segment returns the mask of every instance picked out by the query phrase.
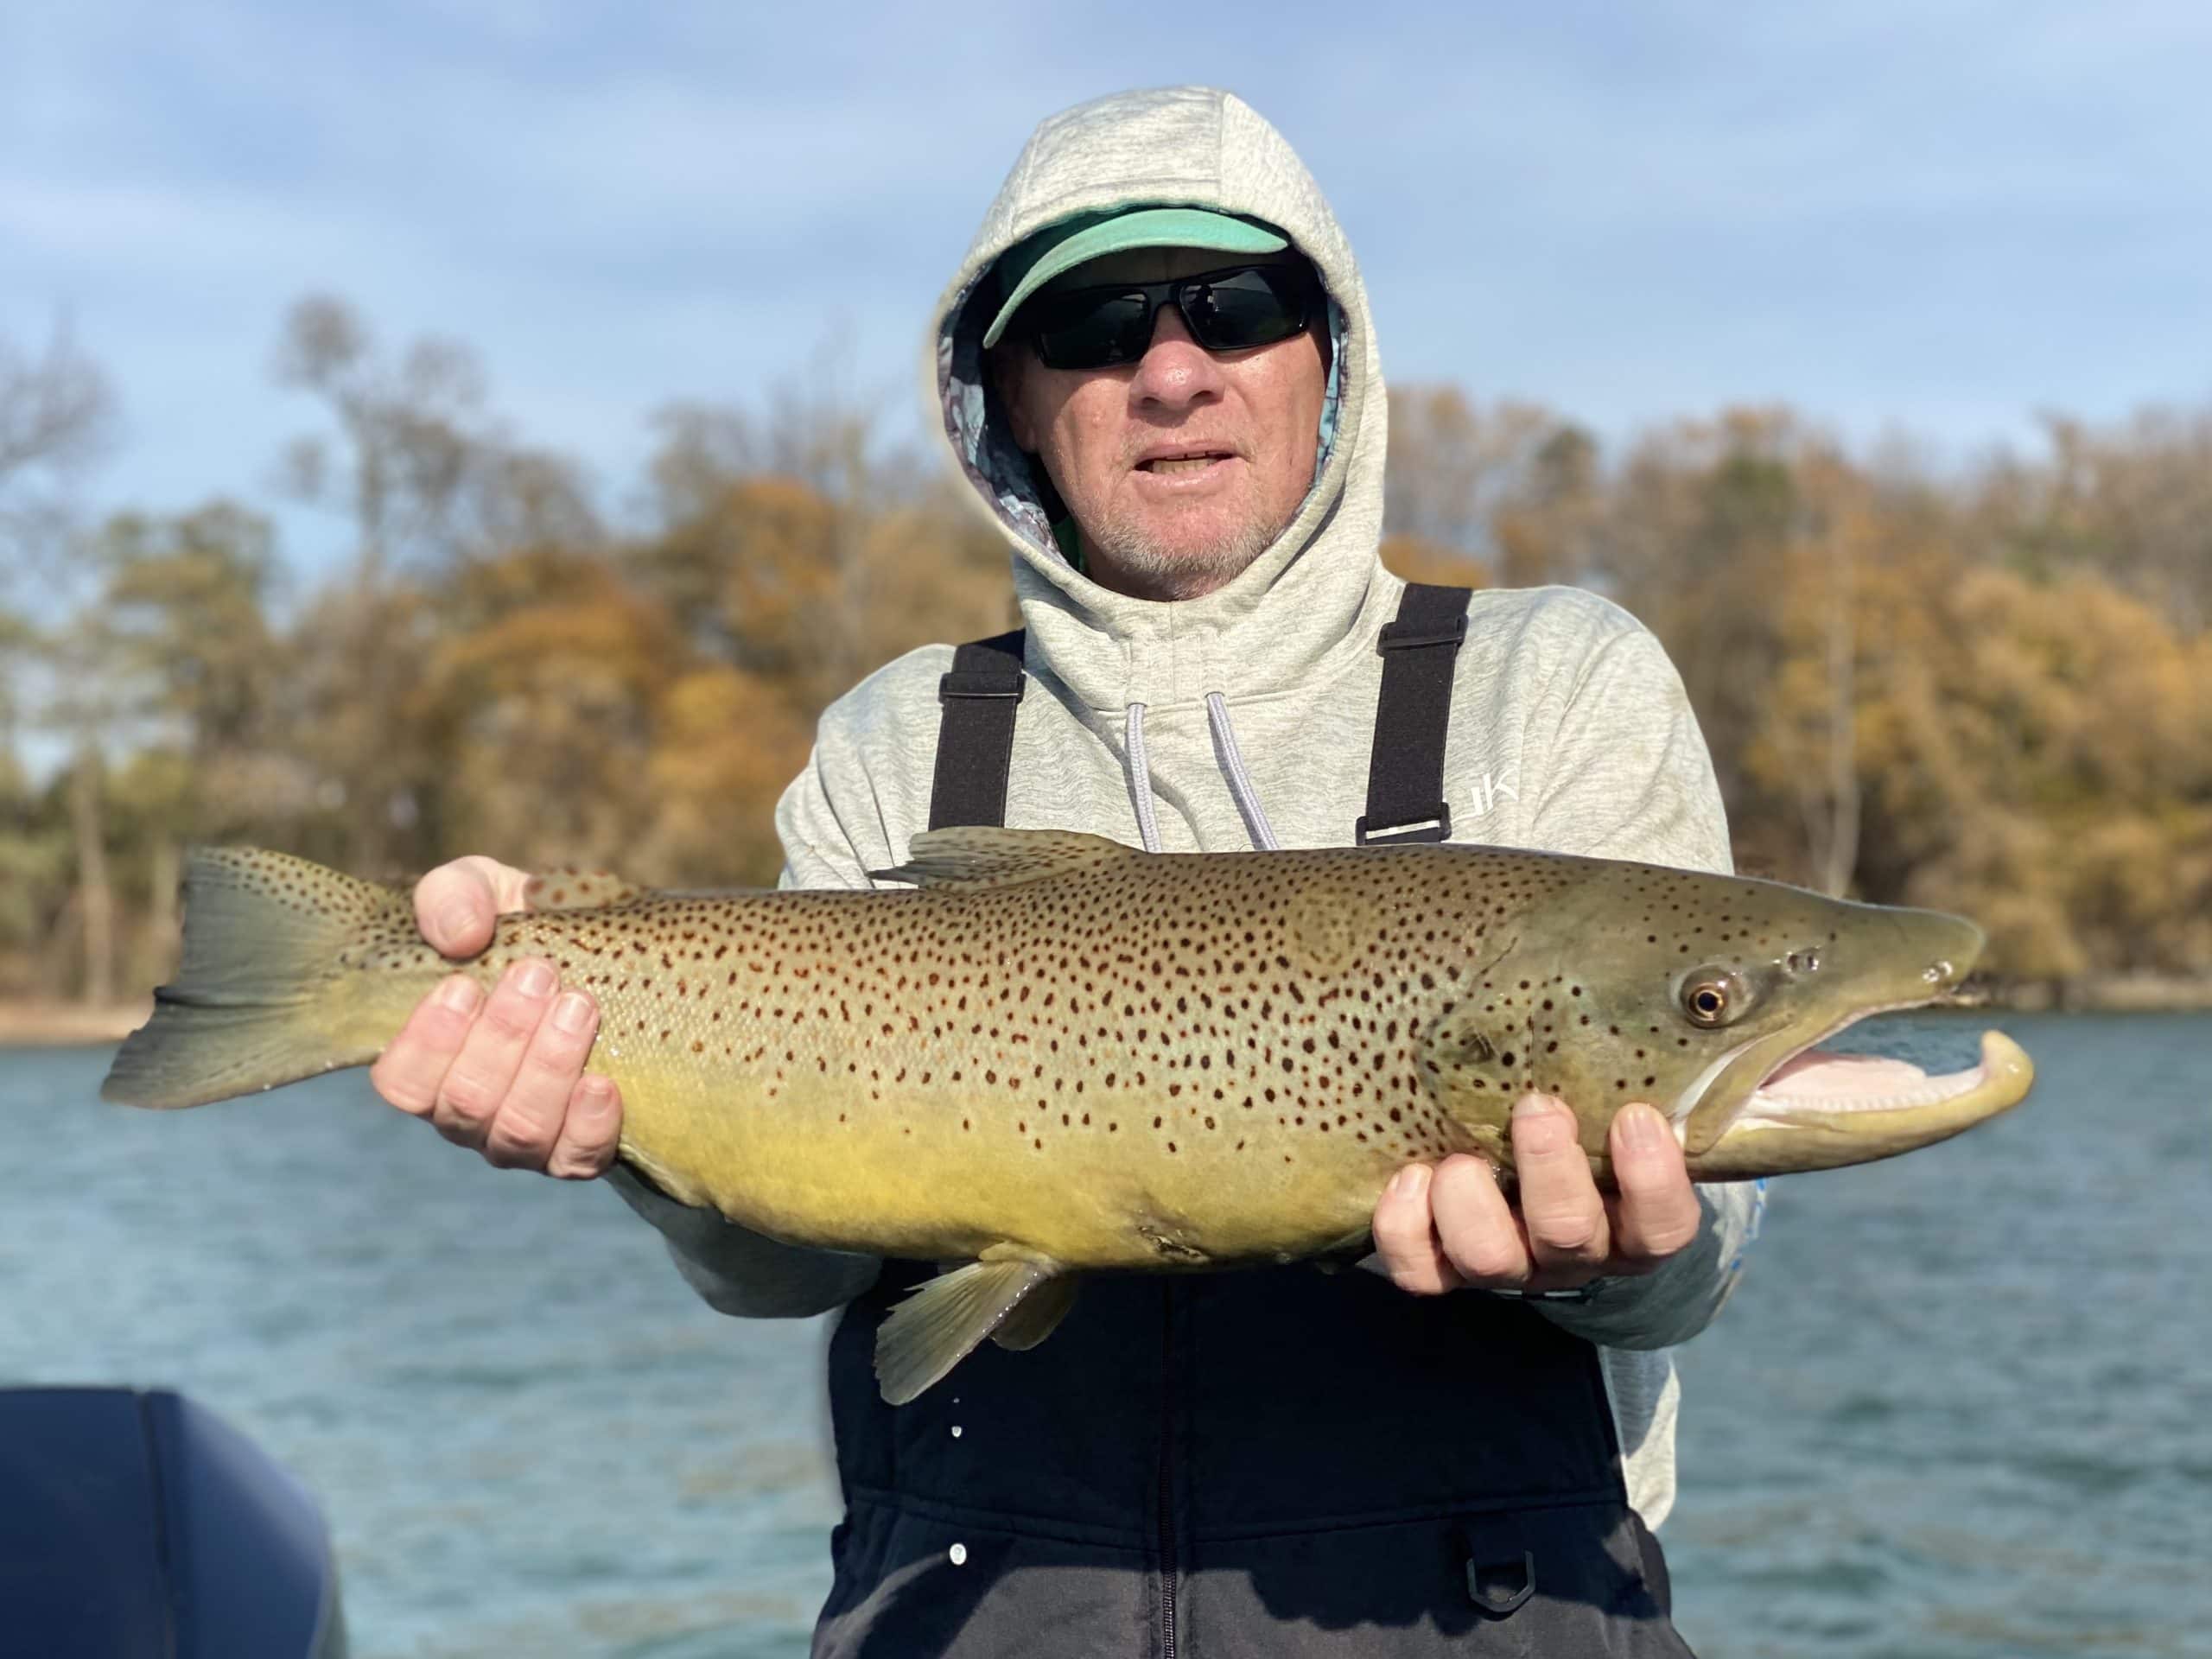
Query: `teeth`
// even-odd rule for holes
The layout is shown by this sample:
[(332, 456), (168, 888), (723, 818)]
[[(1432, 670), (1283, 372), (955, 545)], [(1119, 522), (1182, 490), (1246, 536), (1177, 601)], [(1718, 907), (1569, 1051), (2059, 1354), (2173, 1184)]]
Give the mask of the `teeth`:
[(1171, 459), (1159, 459), (1149, 463), (1150, 469), (1158, 474), (1185, 473), (1205, 469), (1213, 464), (1218, 457), (1210, 455)]

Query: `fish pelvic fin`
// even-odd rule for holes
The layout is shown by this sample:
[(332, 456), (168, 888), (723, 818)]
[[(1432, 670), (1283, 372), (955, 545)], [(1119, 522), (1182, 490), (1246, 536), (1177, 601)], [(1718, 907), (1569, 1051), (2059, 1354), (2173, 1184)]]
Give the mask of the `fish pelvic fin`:
[[(961, 1360), (1009, 1319), (1024, 1300), (1062, 1276), (1058, 1264), (1048, 1261), (1011, 1259), (976, 1262), (920, 1285), (891, 1313), (878, 1330), (874, 1363), (882, 1397), (893, 1406), (907, 1403), (946, 1376)], [(1024, 1348), (1043, 1339), (1065, 1312), (1072, 1294), (1072, 1281), (1057, 1306), (1015, 1324)]]
[(1049, 1279), (1034, 1287), (1009, 1312), (993, 1332), (991, 1339), (1001, 1348), (1012, 1351), (1025, 1351), (1038, 1345), (1052, 1333), (1072, 1306), (1080, 1281), (1075, 1275), (1064, 1274)]
[(988, 827), (963, 826), (928, 830), (912, 838), (907, 861), (891, 868), (869, 873), (873, 879), (906, 882), (927, 888), (975, 889), (1014, 886), (1052, 877), (1109, 867), (1120, 861), (1149, 856), (1141, 850), (1103, 837), (1069, 831), (1020, 830)]
[[(186, 856), (182, 881), (184, 925), (181, 962), (174, 982), (156, 988), (154, 1016), (125, 1039), (101, 1086), (104, 1099), (155, 1109), (186, 1108), (256, 1091), (375, 1058), (405, 1007), (378, 1021), (368, 1007), (372, 976), (348, 966), (347, 951), (378, 938), (415, 936), (411, 902), (406, 893), (287, 855), (248, 849), (194, 849)], [(410, 982), (407, 1001), (424, 988)]]

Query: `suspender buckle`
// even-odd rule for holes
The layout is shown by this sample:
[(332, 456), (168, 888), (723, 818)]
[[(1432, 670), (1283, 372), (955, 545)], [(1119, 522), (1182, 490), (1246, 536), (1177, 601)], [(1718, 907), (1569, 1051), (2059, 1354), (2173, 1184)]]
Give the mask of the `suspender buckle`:
[(1482, 1613), (1493, 1619), (1506, 1619), (1532, 1599), (1537, 1584), (1534, 1554), (1514, 1515), (1503, 1513), (1469, 1518), (1459, 1524), (1466, 1586), (1471, 1600)]
[(1010, 674), (992, 671), (964, 672), (955, 671), (942, 675), (939, 685), (940, 703), (953, 700), (1009, 700), (1018, 702), (1024, 696), (1025, 677), (1020, 671)]
[(1355, 825), (1356, 845), (1362, 846), (1443, 842), (1451, 839), (1452, 823), (1448, 803), (1439, 802), (1430, 816), (1371, 827), (1367, 815), (1360, 817)]
[(1444, 622), (1392, 622), (1379, 631), (1377, 651), (1383, 653), (1443, 645), (1456, 649), (1465, 642), (1467, 618), (1464, 610)]

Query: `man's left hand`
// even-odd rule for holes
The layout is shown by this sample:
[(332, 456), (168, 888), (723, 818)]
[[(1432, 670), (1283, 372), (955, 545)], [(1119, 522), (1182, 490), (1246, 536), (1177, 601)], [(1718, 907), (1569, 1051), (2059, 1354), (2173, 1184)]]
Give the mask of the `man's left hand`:
[(1517, 1102), (1510, 1125), (1519, 1192), (1510, 1203), (1487, 1160), (1464, 1154), (1447, 1157), (1433, 1168), (1415, 1163), (1398, 1172), (1377, 1204), (1372, 1221), (1376, 1266), (1404, 1290), (1429, 1295), (1463, 1287), (1539, 1291), (1576, 1287), (1596, 1278), (1648, 1273), (1695, 1240), (1702, 1215), (1674, 1131), (1656, 1109), (1641, 1103), (1623, 1106), (1611, 1124), (1608, 1146), (1618, 1194), (1599, 1193), (1569, 1108), (1554, 1097), (1531, 1093)]

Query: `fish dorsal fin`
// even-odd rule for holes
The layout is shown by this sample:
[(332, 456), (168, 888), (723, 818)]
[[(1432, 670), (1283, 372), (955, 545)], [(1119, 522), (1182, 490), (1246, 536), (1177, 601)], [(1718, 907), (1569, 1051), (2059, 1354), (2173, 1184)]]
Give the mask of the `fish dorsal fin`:
[(942, 1378), (1012, 1314), (1023, 1300), (1051, 1281), (1058, 1271), (1057, 1264), (1023, 1258), (973, 1262), (919, 1286), (887, 1317), (877, 1333), (874, 1365), (882, 1397), (893, 1406), (907, 1403)]
[(927, 830), (912, 838), (907, 861), (892, 868), (870, 873), (874, 879), (904, 881), (925, 887), (977, 888), (1010, 886), (1107, 867), (1120, 861), (1145, 856), (1141, 851), (1106, 838), (1072, 831), (1009, 830), (993, 827), (964, 826)]
[(645, 890), (607, 870), (587, 870), (569, 865), (531, 875), (524, 890), (524, 910), (531, 912), (596, 909), (627, 904), (645, 896)]

